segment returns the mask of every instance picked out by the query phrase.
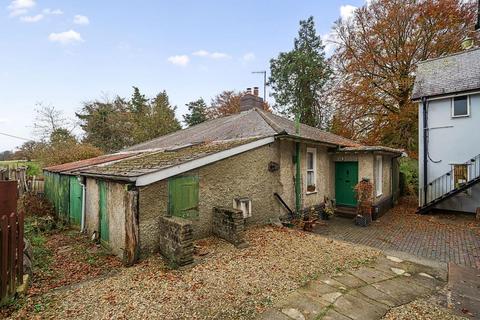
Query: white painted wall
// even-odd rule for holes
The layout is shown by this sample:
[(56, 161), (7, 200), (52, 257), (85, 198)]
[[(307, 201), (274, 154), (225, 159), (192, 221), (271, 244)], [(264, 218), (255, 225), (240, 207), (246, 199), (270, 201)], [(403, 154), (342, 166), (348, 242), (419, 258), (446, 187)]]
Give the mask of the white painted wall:
[[(455, 163), (463, 163), (480, 153), (480, 94), (470, 95), (470, 116), (466, 117), (456, 118), (451, 118), (451, 98), (447, 98), (428, 101), (428, 117), (429, 139), (428, 146), (430, 159), (428, 161), (428, 183), (452, 170), (450, 164)], [(442, 208), (446, 209), (466, 211), (474, 212), (476, 207), (480, 207), (480, 194), (471, 193), (470, 198), (464, 201), (458, 199), (443, 203)], [(424, 148), (423, 143), (423, 108), (420, 102), (419, 107), (419, 178), (420, 188), (423, 188), (423, 152)], [(461, 203), (466, 202), (471, 204), (466, 206)], [(466, 197), (463, 193), (460, 197)]]

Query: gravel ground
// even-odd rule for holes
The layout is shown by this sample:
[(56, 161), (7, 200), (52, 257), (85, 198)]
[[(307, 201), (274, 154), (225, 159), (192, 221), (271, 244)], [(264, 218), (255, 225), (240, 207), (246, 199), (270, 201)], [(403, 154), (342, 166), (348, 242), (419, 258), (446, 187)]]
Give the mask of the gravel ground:
[(199, 263), (192, 267), (179, 270), (169, 270), (159, 257), (152, 257), (133, 267), (123, 269), (117, 274), (108, 278), (89, 281), (78, 287), (57, 291), (29, 302), (27, 307), (14, 315), (19, 318), (58, 318), (101, 319), (121, 318), (138, 319), (249, 319), (275, 302), (282, 296), (321, 274), (331, 274), (340, 270), (358, 267), (374, 260), (379, 251), (332, 240), (292, 229), (268, 227), (248, 229), (245, 236), (250, 245), (247, 249), (237, 249), (222, 240), (210, 238), (196, 242), (201, 246), (201, 252), (208, 252)]
[(419, 320), (454, 320), (469, 319), (464, 317), (460, 317), (452, 314), (449, 310), (439, 306), (433, 303), (423, 299), (417, 300), (405, 305), (392, 309), (384, 316), (383, 320), (410, 320), (414, 319)]

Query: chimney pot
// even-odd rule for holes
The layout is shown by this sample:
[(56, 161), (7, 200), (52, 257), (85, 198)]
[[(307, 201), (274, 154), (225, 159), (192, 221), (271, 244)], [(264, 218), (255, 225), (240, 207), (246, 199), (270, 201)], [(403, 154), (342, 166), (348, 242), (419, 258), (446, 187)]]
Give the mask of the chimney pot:
[(252, 92), (251, 88), (249, 86), (246, 90), (247, 95), (248, 94), (251, 94)]
[(256, 96), (260, 95), (259, 94), (259, 87), (254, 87), (253, 90), (253, 94)]

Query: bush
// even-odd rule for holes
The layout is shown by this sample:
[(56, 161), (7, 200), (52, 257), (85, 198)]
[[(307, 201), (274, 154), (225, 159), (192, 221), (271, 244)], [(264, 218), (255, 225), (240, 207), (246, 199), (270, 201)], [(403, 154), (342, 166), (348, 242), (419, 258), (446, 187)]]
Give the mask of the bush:
[(418, 182), (419, 184), (418, 175), (418, 162), (416, 159), (408, 158), (400, 158), (400, 190), (402, 195), (418, 195)]
[(38, 195), (33, 193), (27, 192), (20, 197), (18, 201), (18, 211), (23, 213), (25, 217), (55, 217), (53, 207), (47, 199), (43, 196)]

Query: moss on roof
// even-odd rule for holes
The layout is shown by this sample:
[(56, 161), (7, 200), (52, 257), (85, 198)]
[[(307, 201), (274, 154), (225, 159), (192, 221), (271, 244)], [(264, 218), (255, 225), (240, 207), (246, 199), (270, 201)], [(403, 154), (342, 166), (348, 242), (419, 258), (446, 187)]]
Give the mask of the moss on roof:
[(79, 172), (88, 174), (130, 177), (139, 176), (148, 173), (204, 157), (208, 155), (233, 148), (259, 139), (257, 138), (220, 142), (205, 143), (189, 146), (171, 151), (167, 150), (147, 152), (140, 155), (116, 162), (108, 165), (91, 167), (86, 170)]

